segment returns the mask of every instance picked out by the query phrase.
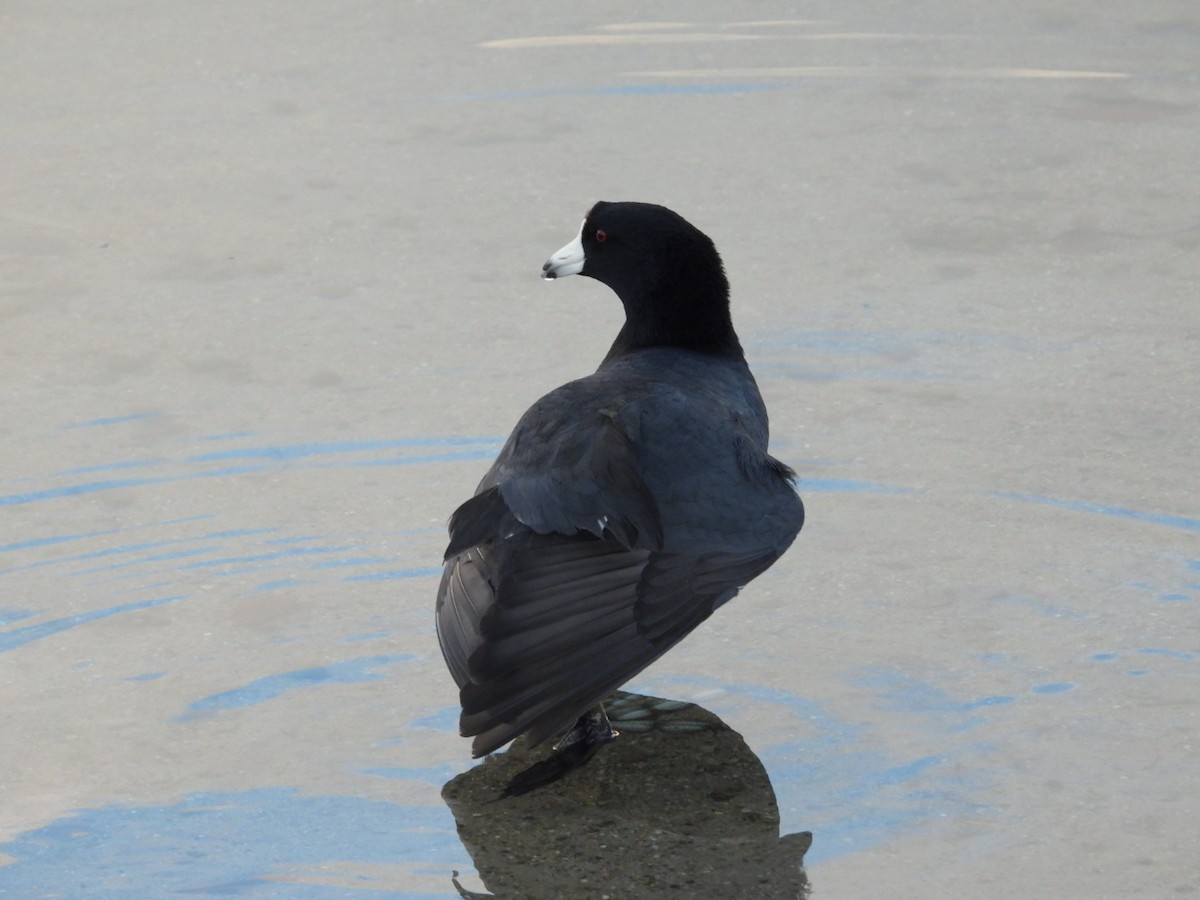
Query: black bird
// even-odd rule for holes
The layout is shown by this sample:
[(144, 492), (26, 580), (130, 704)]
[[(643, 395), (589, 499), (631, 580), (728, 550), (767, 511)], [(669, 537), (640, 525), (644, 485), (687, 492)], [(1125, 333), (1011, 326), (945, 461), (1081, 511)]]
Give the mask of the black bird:
[(767, 454), (769, 418), (730, 319), (728, 281), (712, 240), (662, 205), (598, 202), (589, 210), (578, 236), (544, 263), (544, 279), (582, 273), (612, 287), (624, 306), (626, 321), (596, 372), (551, 391), (525, 412), (474, 495), (452, 514), (436, 613), (440, 649), (460, 690), (462, 735), (473, 736), (473, 754), (481, 757), (525, 732), (534, 744), (577, 725), (559, 747), (581, 739), (591, 744), (613, 737), (600, 705), (605, 697), (653, 662), (779, 558), (800, 531), (805, 516), (792, 469)]

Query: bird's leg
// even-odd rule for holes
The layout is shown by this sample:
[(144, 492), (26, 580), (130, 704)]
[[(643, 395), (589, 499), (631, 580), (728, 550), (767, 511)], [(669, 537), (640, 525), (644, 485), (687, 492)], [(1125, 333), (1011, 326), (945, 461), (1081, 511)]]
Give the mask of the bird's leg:
[(556, 751), (561, 752), (572, 748), (581, 743), (586, 747), (595, 747), (614, 740), (619, 736), (619, 732), (613, 729), (601, 702), (594, 708), (580, 716), (572, 728), (552, 747)]
[(601, 703), (581, 716), (563, 738), (556, 743), (550, 755), (514, 776), (498, 798), (517, 796), (554, 782), (586, 763), (603, 744), (613, 741), (620, 733), (613, 729)]

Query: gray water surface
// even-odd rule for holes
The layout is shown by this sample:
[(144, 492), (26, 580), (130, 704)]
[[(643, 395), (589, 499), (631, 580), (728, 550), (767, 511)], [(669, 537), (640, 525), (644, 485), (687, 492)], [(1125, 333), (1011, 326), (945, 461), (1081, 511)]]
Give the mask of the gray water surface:
[[(1197, 398), (1200, 381), (1200, 18), (1194, 4), (836, 3), (701, 3), (634, 4), (77, 3), (8, 3), (0, 22), (0, 798), (0, 897), (278, 896), (286, 898), (512, 896), (649, 896), (617, 841), (669, 795), (688, 810), (685, 824), (646, 825), (664, 859), (653, 884), (747, 896), (1158, 898), (1200, 891), (1195, 862), (1200, 571)], [(772, 414), (772, 452), (798, 469), (809, 522), (788, 556), (628, 687), (639, 694), (695, 705), (728, 729), (729, 748), (713, 751), (702, 734), (662, 749), (634, 730), (548, 792), (488, 805), (479, 816), (521, 815), (543, 844), (455, 823), (463, 778), (481, 779), (456, 728), (458, 700), (437, 648), (431, 615), (447, 516), (470, 492), (519, 414), (542, 393), (595, 367), (619, 325), (619, 303), (586, 278), (539, 283), (539, 268), (595, 199), (665, 202), (715, 238), (734, 288), (734, 318)], [(552, 849), (536, 882), (521, 881), (533, 855)]]

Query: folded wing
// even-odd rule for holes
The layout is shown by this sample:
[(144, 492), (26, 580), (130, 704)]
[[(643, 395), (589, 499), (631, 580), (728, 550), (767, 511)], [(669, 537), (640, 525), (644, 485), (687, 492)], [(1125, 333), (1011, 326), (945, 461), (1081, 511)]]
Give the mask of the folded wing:
[(591, 535), (540, 535), (526, 529), (501, 541), (472, 547), (447, 561), (438, 599), (438, 629), (443, 651), (460, 690), (462, 734), (476, 737), (472, 748), (476, 756), (491, 752), (524, 731), (535, 743), (566, 729), (577, 718), (664, 653), (776, 558), (773, 551), (742, 555), (716, 554), (694, 557), (628, 547)]

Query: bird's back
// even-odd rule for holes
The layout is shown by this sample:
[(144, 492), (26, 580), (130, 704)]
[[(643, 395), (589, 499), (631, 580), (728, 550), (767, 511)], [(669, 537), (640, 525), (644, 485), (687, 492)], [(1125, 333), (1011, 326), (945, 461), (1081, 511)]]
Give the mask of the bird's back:
[(477, 734), (475, 753), (487, 752), (527, 729), (536, 740), (565, 725), (666, 651), (786, 550), (803, 524), (803, 507), (791, 483), (792, 472), (767, 454), (767, 418), (758, 389), (744, 361), (657, 347), (609, 360), (595, 373), (548, 393), (524, 415), (472, 499), (455, 512), (438, 603), (438, 629), (443, 651), (463, 694), (463, 733)]

